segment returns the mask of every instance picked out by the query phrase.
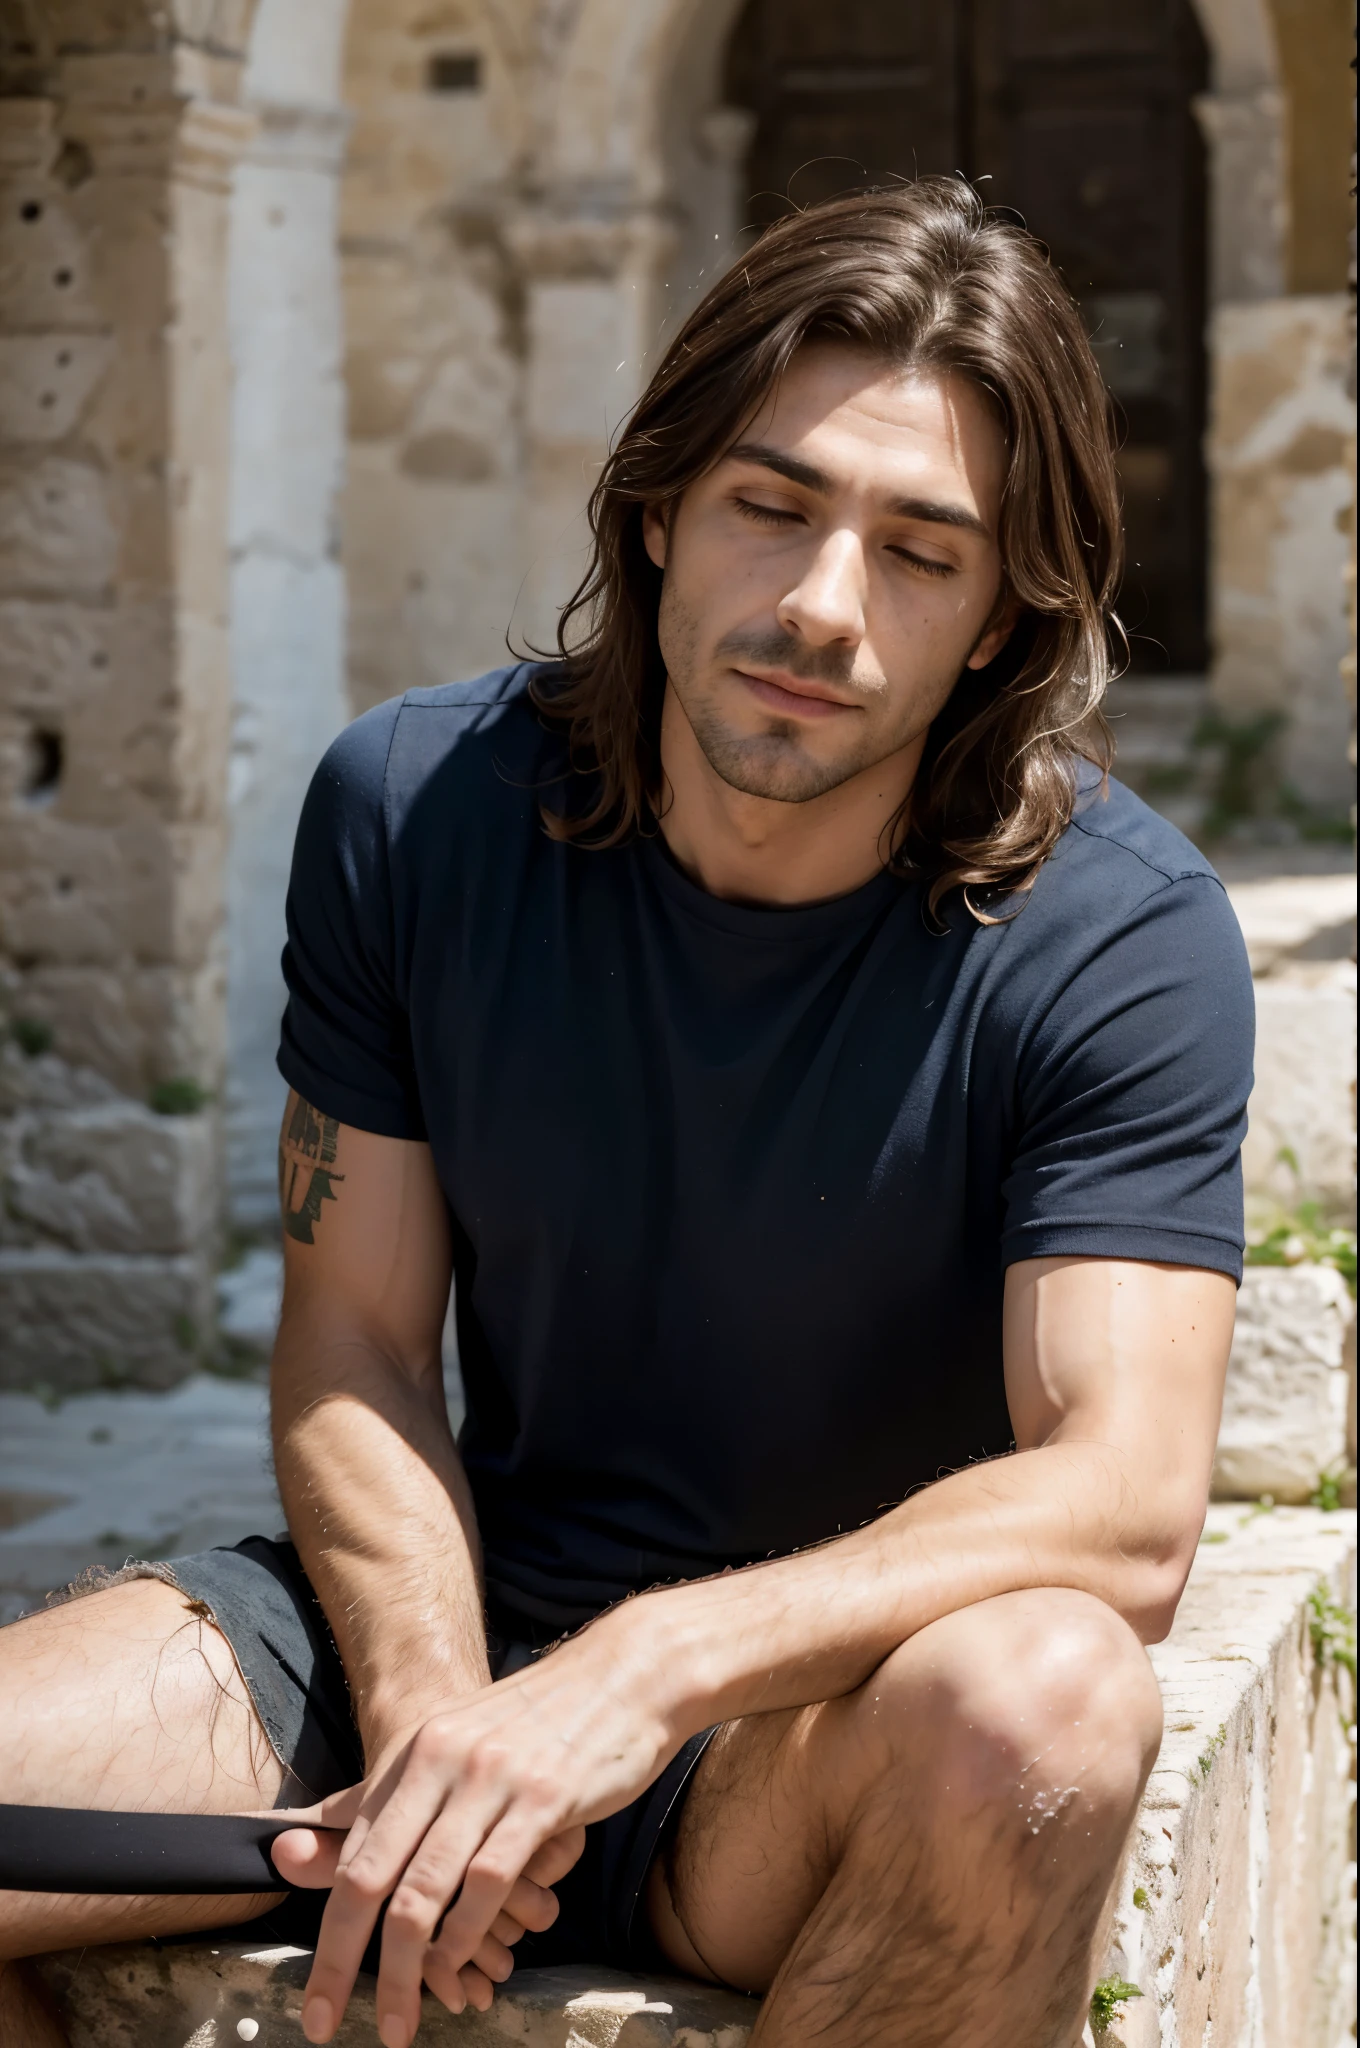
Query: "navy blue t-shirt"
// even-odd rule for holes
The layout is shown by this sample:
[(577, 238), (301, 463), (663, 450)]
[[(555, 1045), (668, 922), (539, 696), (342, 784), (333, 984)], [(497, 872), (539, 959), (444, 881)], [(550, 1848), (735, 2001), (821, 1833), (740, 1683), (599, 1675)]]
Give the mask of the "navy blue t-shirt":
[(858, 1526), (941, 1474), (1011, 1447), (1000, 1343), (1003, 1277), (1009, 1262), (1048, 1255), (1114, 1256), (1240, 1272), (1243, 1237), (1239, 1159), (1251, 1073), (1253, 1004), (1244, 944), (1220, 883), (1195, 847), (1118, 783), (1093, 787), (1014, 918), (984, 927), (951, 897), (943, 935), (924, 919), (921, 884), (884, 873), (847, 896), (801, 908), (753, 908), (717, 900), (682, 874), (656, 836), (605, 852), (553, 843), (538, 806), (564, 783), (564, 732), (530, 704), (528, 665), (382, 704), (345, 730), (319, 767), (301, 818), (288, 909), (282, 1075), (321, 1112), (374, 1133), (429, 1142), (452, 1220), (466, 1421), (460, 1442), (483, 1533), (489, 1602), (509, 1627), (568, 1627), (632, 1590), (773, 1556)]

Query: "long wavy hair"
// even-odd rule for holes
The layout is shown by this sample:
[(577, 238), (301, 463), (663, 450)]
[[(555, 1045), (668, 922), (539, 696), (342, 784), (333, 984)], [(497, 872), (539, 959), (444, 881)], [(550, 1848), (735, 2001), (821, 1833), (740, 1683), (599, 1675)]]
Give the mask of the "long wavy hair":
[(801, 346), (812, 341), (842, 342), (904, 368), (963, 376), (989, 395), (1006, 435), (1007, 463), (999, 536), (1005, 583), (1020, 611), (1008, 646), (982, 671), (965, 670), (931, 729), (910, 800), (889, 836), (889, 864), (925, 878), (931, 915), (957, 887), (975, 916), (987, 919), (969, 892), (992, 896), (1028, 887), (1072, 816), (1080, 757), (1107, 773), (1114, 749), (1101, 706), (1120, 629), (1112, 606), (1123, 558), (1112, 409), (1077, 308), (1036, 238), (986, 207), (962, 179), (933, 178), (813, 205), (770, 226), (693, 311), (621, 431), (590, 499), (591, 562), (559, 621), (560, 664), (534, 683), (540, 711), (568, 723), (574, 785), (563, 804), (543, 807), (544, 826), (554, 838), (606, 848), (653, 829), (666, 800), (658, 741), (665, 676), (657, 632), (662, 575), (643, 547), (643, 507), (668, 508), (737, 441)]

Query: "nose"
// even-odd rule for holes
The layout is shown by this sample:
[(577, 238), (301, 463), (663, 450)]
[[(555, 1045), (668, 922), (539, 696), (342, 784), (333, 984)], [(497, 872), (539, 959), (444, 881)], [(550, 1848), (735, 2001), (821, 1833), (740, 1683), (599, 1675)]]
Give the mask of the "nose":
[(866, 566), (860, 539), (854, 532), (842, 528), (826, 536), (799, 582), (784, 596), (776, 610), (780, 624), (814, 646), (826, 646), (842, 641), (856, 646), (865, 635)]

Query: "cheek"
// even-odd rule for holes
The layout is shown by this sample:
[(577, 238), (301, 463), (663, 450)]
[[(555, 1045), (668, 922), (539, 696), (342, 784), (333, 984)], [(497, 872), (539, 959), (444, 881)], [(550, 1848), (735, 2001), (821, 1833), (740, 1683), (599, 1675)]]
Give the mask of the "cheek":
[(658, 644), (667, 673), (682, 686), (698, 665), (701, 628), (700, 617), (696, 607), (687, 599), (678, 580), (668, 572), (663, 583), (658, 615)]

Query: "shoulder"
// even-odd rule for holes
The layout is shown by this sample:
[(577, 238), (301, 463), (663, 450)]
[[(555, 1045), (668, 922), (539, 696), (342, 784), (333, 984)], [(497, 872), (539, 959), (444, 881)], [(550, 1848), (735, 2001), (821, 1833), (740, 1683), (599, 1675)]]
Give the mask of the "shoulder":
[[(1207, 881), (1223, 892), (1211, 863), (1185, 835), (1114, 777), (1103, 780), (1090, 764), (1082, 764), (1075, 808), (1067, 834), (1092, 849), (1083, 857), (1106, 860), (1111, 874), (1123, 873), (1131, 887), (1150, 886), (1192, 878)], [(1141, 869), (1148, 876), (1146, 883), (1137, 872)]]
[(1238, 927), (1225, 891), (1209, 860), (1186, 836), (1121, 783), (1083, 764), (1073, 816), (1032, 890), (1036, 906), (1045, 906), (1037, 924), (1076, 922), (1087, 934), (1110, 936), (1123, 927), (1170, 913), (1205, 919), (1235, 935)]
[(1073, 818), (1018, 909), (1005, 917), (1003, 942), (995, 956), (995, 992), (1007, 1015), (1042, 1015), (1054, 1001), (1080, 1002), (1083, 988), (1101, 1001), (1134, 1003), (1140, 990), (1171, 983), (1216, 1014), (1226, 1006), (1247, 1016), (1252, 1008), (1250, 974), (1244, 941), (1224, 887), (1201, 850), (1124, 786), (1093, 771), (1084, 776)]
[(312, 790), (333, 814), (385, 814), (390, 822), (407, 814), (433, 784), (445, 788), (451, 776), (462, 782), (534, 780), (558, 737), (546, 727), (533, 702), (531, 687), (537, 676), (548, 673), (543, 664), (519, 663), (461, 682), (413, 690), (375, 706), (352, 721), (331, 744), (318, 769)]

